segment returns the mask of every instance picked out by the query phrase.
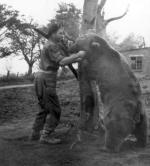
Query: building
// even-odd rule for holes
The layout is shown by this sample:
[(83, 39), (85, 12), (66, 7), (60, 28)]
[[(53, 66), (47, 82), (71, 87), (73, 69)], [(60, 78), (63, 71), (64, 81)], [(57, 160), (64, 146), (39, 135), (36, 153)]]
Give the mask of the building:
[(150, 47), (146, 47), (144, 48), (135, 49), (124, 51), (122, 51), (122, 54), (126, 56), (128, 61), (130, 65), (132, 70), (133, 70), (135, 74), (138, 78), (145, 77), (150, 77)]

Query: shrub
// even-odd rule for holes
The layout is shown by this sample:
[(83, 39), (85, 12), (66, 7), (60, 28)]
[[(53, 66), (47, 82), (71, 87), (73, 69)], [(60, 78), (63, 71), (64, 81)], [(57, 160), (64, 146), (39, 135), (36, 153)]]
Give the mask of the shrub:
[(10, 74), (8, 78), (8, 76), (4, 76), (0, 77), (0, 85), (7, 85), (11, 84), (26, 83), (32, 83), (34, 79), (34, 75), (29, 76), (27, 75), (21, 75), (19, 76), (15, 74)]

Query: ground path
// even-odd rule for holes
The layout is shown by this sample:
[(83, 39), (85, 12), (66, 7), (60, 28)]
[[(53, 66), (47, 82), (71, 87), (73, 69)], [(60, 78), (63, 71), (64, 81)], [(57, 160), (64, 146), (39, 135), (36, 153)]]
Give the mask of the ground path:
[(0, 86), (0, 90), (8, 89), (19, 88), (32, 87), (34, 85), (32, 84), (24, 84), (20, 85), (10, 85), (4, 86)]

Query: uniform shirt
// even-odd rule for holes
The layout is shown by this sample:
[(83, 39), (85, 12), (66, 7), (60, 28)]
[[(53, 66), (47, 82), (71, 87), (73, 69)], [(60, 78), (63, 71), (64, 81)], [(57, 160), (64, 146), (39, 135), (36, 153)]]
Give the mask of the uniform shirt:
[(40, 63), (39, 67), (41, 70), (48, 71), (52, 71), (57, 72), (57, 71), (59, 67), (59, 62), (65, 57), (64, 53), (60, 48), (60, 47), (56, 45), (57, 44), (51, 42), (47, 42), (47, 43), (44, 47), (42, 51), (42, 53), (40, 59)]
[(59, 68), (59, 63), (65, 56), (64, 52), (63, 52), (59, 46), (52, 42), (47, 42), (42, 51), (42, 53), (40, 59), (39, 67), (40, 71), (39, 69), (40, 72), (39, 72), (42, 78), (45, 79), (46, 87), (47, 87), (52, 90), (55, 90), (56, 88), (56, 87), (57, 72)]

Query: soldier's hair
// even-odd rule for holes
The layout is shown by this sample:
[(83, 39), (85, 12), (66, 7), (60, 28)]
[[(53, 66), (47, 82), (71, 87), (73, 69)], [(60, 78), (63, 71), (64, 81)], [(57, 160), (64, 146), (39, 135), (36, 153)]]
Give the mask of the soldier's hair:
[(52, 34), (57, 32), (61, 27), (61, 25), (57, 23), (53, 23), (49, 26), (48, 31), (47, 37), (49, 38)]

